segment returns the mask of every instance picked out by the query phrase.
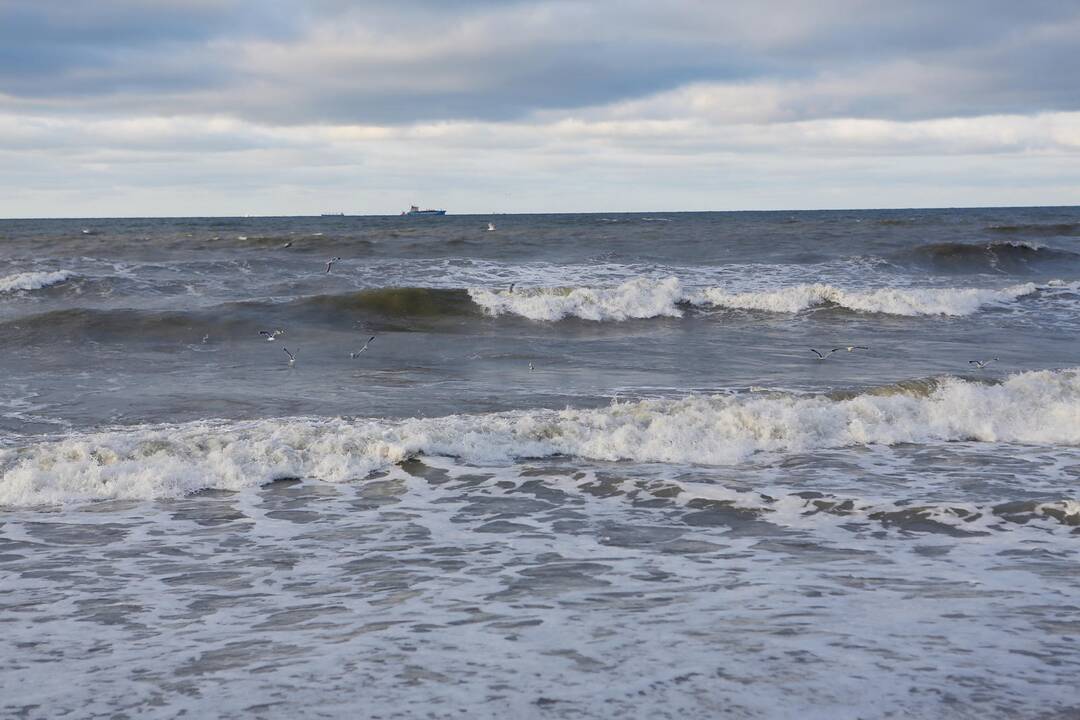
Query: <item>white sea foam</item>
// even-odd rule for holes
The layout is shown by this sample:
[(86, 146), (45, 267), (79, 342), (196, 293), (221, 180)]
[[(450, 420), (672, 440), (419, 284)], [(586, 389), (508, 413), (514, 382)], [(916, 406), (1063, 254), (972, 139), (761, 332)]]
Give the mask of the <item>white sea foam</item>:
[(986, 306), (1006, 304), (1024, 296), (1037, 292), (1038, 288), (1034, 283), (1025, 283), (1001, 289), (973, 288), (889, 288), (867, 291), (847, 291), (828, 284), (799, 285), (771, 292), (729, 293), (719, 288), (708, 288), (690, 301), (697, 304), (722, 307), (792, 313), (827, 303), (862, 312), (909, 316), (926, 315), (964, 316), (972, 314)]
[(1033, 282), (1002, 288), (887, 288), (872, 290), (847, 290), (828, 284), (800, 284), (772, 290), (734, 292), (722, 287), (687, 289), (677, 277), (663, 279), (637, 278), (609, 288), (551, 288), (519, 290), (514, 292), (474, 288), (469, 290), (470, 298), (492, 315), (511, 313), (535, 320), (552, 321), (570, 317), (599, 321), (616, 321), (637, 318), (682, 316), (682, 306), (689, 305), (786, 313), (797, 313), (815, 306), (830, 304), (861, 312), (910, 316), (927, 315), (965, 316), (986, 307), (1007, 304), (1041, 290)]
[(370, 472), (417, 455), (449, 456), (484, 465), (499, 465), (519, 459), (565, 455), (595, 460), (717, 465), (738, 464), (759, 453), (798, 452), (869, 444), (926, 443), (958, 440), (1080, 446), (1080, 370), (1019, 373), (998, 386), (946, 377), (929, 393), (907, 392), (898, 387), (895, 393), (871, 392), (841, 401), (818, 396), (691, 396), (680, 399), (658, 399), (587, 410), (529, 411), (397, 421), (296, 418), (235, 423), (211, 422), (118, 429), (0, 451), (0, 505), (36, 505), (86, 499), (175, 497), (205, 488), (239, 489), (290, 476), (313, 477), (332, 482), (361, 478)]
[(576, 317), (595, 321), (637, 319), (665, 316), (678, 317), (683, 313), (677, 305), (687, 299), (681, 281), (673, 277), (662, 280), (636, 278), (610, 288), (552, 288), (511, 291), (495, 291), (479, 288), (469, 289), (469, 296), (486, 311), (495, 315), (513, 313), (530, 319), (554, 321), (569, 317)]
[(63, 282), (75, 276), (73, 272), (64, 270), (57, 271), (32, 271), (13, 274), (0, 278), (0, 293), (36, 290)]

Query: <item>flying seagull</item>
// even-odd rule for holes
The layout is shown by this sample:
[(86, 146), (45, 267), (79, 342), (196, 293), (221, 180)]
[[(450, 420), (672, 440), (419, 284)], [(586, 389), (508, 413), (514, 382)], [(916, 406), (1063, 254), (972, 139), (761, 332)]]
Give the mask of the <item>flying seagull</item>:
[(354, 352), (350, 352), (350, 358), (355, 358), (359, 356), (363, 352), (367, 349), (370, 344), (375, 338), (375, 336), (371, 336), (369, 339), (360, 350)]
[(326, 272), (327, 274), (330, 273), (333, 264), (341, 260), (341, 258), (336, 256), (331, 258), (327, 261)]
[(487, 231), (495, 231), (496, 229), (494, 223), (489, 222), (487, 225)]
[(291, 241), (287, 241), (281, 246), (284, 250), (284, 248), (288, 248), (292, 246), (292, 242)]
[(272, 331), (266, 331), (264, 330), (259, 332), (260, 335), (265, 337), (267, 342), (272, 342), (278, 337), (285, 334), (285, 330), (281, 329), (277, 329)]
[(977, 369), (983, 370), (989, 364), (998, 360), (998, 358), (992, 358), (987, 360), (973, 360), (969, 361), (969, 364), (975, 365)]
[(287, 354), (289, 359), (287, 363), (291, 366), (293, 366), (295, 362), (295, 357), (293, 353), (289, 351), (286, 347), (283, 346), (283, 351)]
[(534, 369), (534, 365), (531, 361), (529, 364), (529, 368), (530, 372), (533, 372), (535, 368)]
[(848, 352), (852, 352), (855, 350), (868, 350), (869, 348), (865, 346), (844, 346), (830, 349), (829, 351), (823, 354), (823, 353), (813, 348), (809, 349), (817, 356), (819, 360), (823, 360), (835, 352), (846, 350)]

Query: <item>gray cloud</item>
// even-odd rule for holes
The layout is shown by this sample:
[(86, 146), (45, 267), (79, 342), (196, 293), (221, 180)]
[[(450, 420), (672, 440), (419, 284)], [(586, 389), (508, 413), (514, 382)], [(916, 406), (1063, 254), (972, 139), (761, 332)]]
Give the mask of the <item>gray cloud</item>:
[[(96, 0), (92, 3), (43, 3), (38, 0), (7, 0), (0, 12), (0, 91), (13, 103), (51, 112), (229, 113), (263, 123), (406, 123), (450, 119), (510, 120), (549, 110), (568, 111), (643, 97), (693, 83), (815, 82), (820, 93), (785, 105), (786, 119), (841, 116), (907, 118), (1080, 108), (1080, 93), (1068, 70), (1080, 66), (1080, 10), (1072, 0), (920, 2), (829, 0), (820, 3), (679, 0), (675, 2), (503, 2), (472, 0), (398, 2), (207, 0)], [(842, 87), (849, 77), (862, 83), (857, 92), (829, 91), (825, 78)]]

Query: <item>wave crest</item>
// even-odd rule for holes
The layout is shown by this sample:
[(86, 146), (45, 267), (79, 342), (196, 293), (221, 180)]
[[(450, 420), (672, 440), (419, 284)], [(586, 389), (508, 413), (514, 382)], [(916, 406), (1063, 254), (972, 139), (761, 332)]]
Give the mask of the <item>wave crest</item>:
[(1080, 262), (1080, 254), (1066, 250), (1019, 241), (997, 241), (977, 244), (955, 242), (935, 243), (922, 245), (900, 254), (900, 260), (910, 260), (917, 264), (951, 272), (1019, 272), (1030, 270), (1032, 266), (1053, 262)]
[(315, 477), (332, 483), (362, 478), (374, 471), (419, 455), (448, 456), (483, 465), (506, 464), (522, 458), (572, 456), (590, 460), (715, 465), (739, 464), (761, 453), (805, 452), (850, 446), (957, 441), (1000, 442), (1080, 446), (1080, 369), (1020, 373), (996, 385), (943, 377), (934, 389), (863, 394), (839, 400), (821, 396), (699, 396), (621, 404), (599, 409), (552, 411), (526, 411), (393, 421), (295, 418), (238, 423), (210, 422), (119, 429), (0, 450), (0, 505), (27, 506), (96, 499), (174, 497), (208, 488), (237, 490), (285, 477)]
[(37, 290), (64, 282), (76, 276), (72, 272), (64, 270), (57, 271), (32, 271), (13, 274), (0, 278), (0, 293)]
[(788, 313), (797, 313), (817, 306), (832, 305), (853, 311), (907, 316), (930, 315), (962, 316), (972, 314), (987, 306), (1003, 305), (1039, 291), (1039, 287), (1030, 282), (1001, 289), (975, 288), (889, 288), (862, 291), (846, 290), (825, 283), (804, 284), (768, 291), (733, 292), (717, 287), (695, 290), (685, 288), (677, 277), (658, 280), (638, 278), (612, 288), (545, 288), (510, 292), (475, 288), (469, 290), (469, 297), (490, 315), (514, 314), (533, 320), (554, 321), (572, 317), (596, 321), (608, 321), (660, 317), (681, 317), (684, 306), (692, 306)]

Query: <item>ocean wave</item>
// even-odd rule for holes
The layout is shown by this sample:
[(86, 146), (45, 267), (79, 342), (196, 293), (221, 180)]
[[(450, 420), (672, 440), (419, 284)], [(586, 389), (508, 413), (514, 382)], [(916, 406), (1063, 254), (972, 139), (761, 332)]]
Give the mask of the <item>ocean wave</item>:
[(0, 293), (37, 290), (65, 282), (76, 275), (72, 272), (64, 270), (57, 271), (33, 271), (17, 273), (0, 278)]
[(465, 290), (418, 287), (392, 287), (362, 290), (348, 293), (312, 296), (289, 301), (289, 305), (303, 309), (314, 309), (320, 311), (347, 311), (362, 312), (390, 317), (433, 317), (451, 315), (477, 314), (477, 309), (469, 300), (469, 296)]
[(482, 465), (503, 465), (520, 459), (568, 456), (597, 461), (626, 461), (724, 466), (743, 463), (763, 453), (805, 452), (854, 446), (961, 441), (1080, 446), (1080, 370), (1022, 372), (994, 385), (947, 376), (925, 390), (863, 393), (847, 399), (777, 393), (766, 395), (702, 395), (619, 404), (597, 409), (538, 410), (391, 421), (387, 420), (290, 418), (239, 423), (203, 421), (186, 424), (121, 428), (0, 450), (0, 506), (28, 506), (98, 499), (175, 497), (205, 489), (239, 490), (285, 477), (312, 477), (333, 483), (361, 479), (372, 472), (421, 455), (447, 456)]
[(1004, 224), (987, 226), (986, 231), (1001, 234), (1019, 234), (1048, 237), (1059, 236), (1080, 236), (1080, 223), (1023, 223), (1021, 224)]
[(515, 314), (534, 320), (553, 321), (573, 317), (597, 321), (640, 319), (665, 316), (680, 317), (683, 313), (678, 304), (688, 302), (689, 297), (680, 280), (673, 277), (661, 280), (637, 278), (609, 288), (536, 288), (514, 292), (472, 288), (468, 292), (470, 298), (490, 315)]
[(1080, 253), (1023, 241), (997, 241), (988, 243), (972, 243), (950, 242), (925, 244), (899, 253), (893, 258), (940, 270), (955, 272), (1022, 272), (1049, 263), (1080, 262)]
[(796, 313), (818, 306), (832, 305), (852, 311), (907, 316), (930, 315), (962, 316), (972, 314), (987, 306), (1004, 305), (1041, 290), (1035, 283), (1020, 284), (1001, 289), (979, 288), (886, 288), (874, 290), (845, 290), (829, 284), (820, 283), (795, 285), (775, 290), (733, 292), (717, 287), (696, 290), (687, 288), (676, 278), (657, 280), (638, 278), (611, 288), (546, 288), (522, 290), (514, 292), (474, 288), (469, 290), (469, 297), (491, 315), (514, 314), (534, 320), (553, 321), (571, 317), (597, 321), (617, 321), (637, 318), (680, 317), (687, 306), (763, 311), (781, 313)]

